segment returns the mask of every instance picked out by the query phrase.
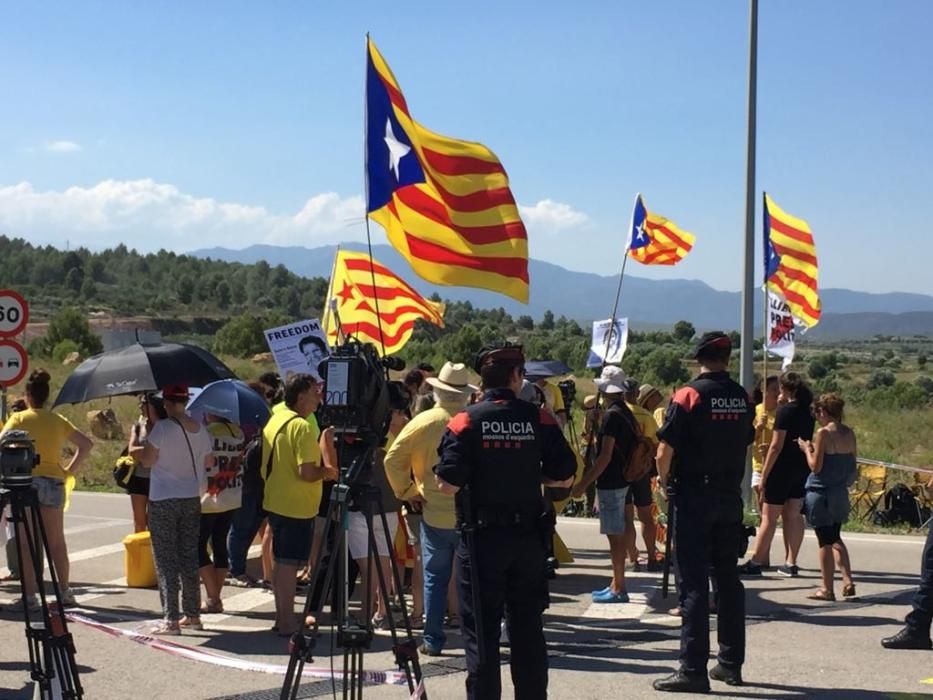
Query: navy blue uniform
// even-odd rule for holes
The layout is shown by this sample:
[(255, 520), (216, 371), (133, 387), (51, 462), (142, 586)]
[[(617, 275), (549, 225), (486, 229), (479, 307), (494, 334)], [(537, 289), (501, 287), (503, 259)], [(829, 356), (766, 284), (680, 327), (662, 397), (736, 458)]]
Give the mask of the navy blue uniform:
[(742, 532), (743, 508), (741, 484), (745, 468), (747, 447), (754, 438), (753, 415), (746, 391), (725, 372), (707, 372), (674, 394), (658, 438), (674, 448), (675, 508), (675, 543), (683, 616), (680, 659), (682, 672), (692, 676), (705, 675), (710, 651), (709, 628), (709, 576), (711, 571), (718, 585), (718, 622), (719, 662), (725, 667), (738, 668), (743, 664), (745, 649), (745, 612), (744, 589), (737, 573), (737, 561)]
[[(541, 616), (547, 600), (546, 553), (540, 527), (544, 510), (541, 489), (542, 480), (562, 481), (572, 477), (576, 469), (576, 459), (554, 418), (547, 412), (517, 398), (510, 389), (496, 389), (486, 392), (483, 399), (452, 418), (439, 448), (440, 461), (434, 472), (445, 481), (462, 489), (457, 498), (458, 521), (476, 523), (475, 538), (476, 562), (471, 562), (463, 536), (457, 551), (458, 587), (467, 669), (467, 697), (485, 700), (501, 697), (499, 633), (504, 607), (511, 648), (511, 668), (516, 700), (543, 700), (547, 695), (547, 656)], [(483, 610), (474, 610), (471, 567), (476, 565)], [(476, 616), (480, 611), (485, 659), (479, 656)]]

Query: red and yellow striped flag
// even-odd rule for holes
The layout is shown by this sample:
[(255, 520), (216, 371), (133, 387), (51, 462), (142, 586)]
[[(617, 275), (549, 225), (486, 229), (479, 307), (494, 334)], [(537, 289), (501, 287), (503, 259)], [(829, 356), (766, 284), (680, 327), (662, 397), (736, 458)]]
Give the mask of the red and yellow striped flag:
[(486, 288), (527, 303), (529, 282), (527, 237), (503, 166), (493, 152), (481, 144), (454, 139), (434, 133), (413, 120), (396, 79), (372, 41), (368, 39), (366, 132), (367, 214), (384, 228), (390, 242), (409, 262), (418, 275), (434, 284)]
[[(337, 316), (340, 322), (339, 330), (346, 336), (350, 336), (362, 342), (371, 342), (381, 351), (384, 343), (385, 355), (399, 351), (410, 338), (417, 320), (423, 319), (443, 328), (444, 304), (426, 300), (407, 283), (390, 270), (365, 254), (338, 250), (328, 292), (324, 328), (331, 346), (339, 344)], [(336, 301), (336, 316), (331, 307), (331, 301)], [(380, 319), (382, 332), (380, 337)]]
[(630, 235), (629, 256), (643, 265), (674, 265), (681, 261), (692, 249), (695, 242), (695, 236), (681, 229), (667, 218), (648, 211), (641, 194), (637, 194), (632, 219), (632, 231)]
[(765, 277), (768, 287), (782, 296), (790, 308), (792, 314), (809, 328), (820, 322), (821, 304), (818, 292), (818, 265), (813, 235), (807, 222), (783, 212), (769, 196), (765, 194), (763, 223), (764, 227)]

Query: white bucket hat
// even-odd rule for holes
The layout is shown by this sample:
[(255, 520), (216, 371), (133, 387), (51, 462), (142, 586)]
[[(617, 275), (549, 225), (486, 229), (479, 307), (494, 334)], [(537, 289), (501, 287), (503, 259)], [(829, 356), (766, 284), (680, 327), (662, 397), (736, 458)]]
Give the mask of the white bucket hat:
[(469, 395), (478, 390), (478, 387), (468, 383), (469, 375), (469, 371), (463, 363), (456, 363), (446, 362), (441, 369), (437, 377), (429, 377), (424, 380), (433, 387), (447, 391), (456, 392)]
[(607, 365), (603, 369), (600, 377), (594, 381), (596, 387), (601, 393), (610, 394), (624, 393), (626, 376), (624, 372), (621, 368), (611, 365)]

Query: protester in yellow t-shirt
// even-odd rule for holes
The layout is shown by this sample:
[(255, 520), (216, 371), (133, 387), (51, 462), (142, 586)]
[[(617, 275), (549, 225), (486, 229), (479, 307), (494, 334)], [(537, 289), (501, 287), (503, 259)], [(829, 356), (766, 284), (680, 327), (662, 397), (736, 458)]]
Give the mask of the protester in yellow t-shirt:
[(318, 434), (304, 417), (312, 414), (321, 401), (321, 385), (310, 374), (295, 374), (288, 379), (285, 390), (285, 408), (274, 413), (263, 430), (263, 446), (260, 467), (265, 484), (263, 507), (269, 514), (269, 522), (273, 535), (273, 587), (276, 605), (276, 623), (274, 630), (281, 636), (291, 636), (297, 629), (294, 606), (297, 570), (308, 561), (311, 548), (314, 518), (319, 511), (324, 473)]
[(757, 495), (759, 490), (759, 486), (765, 458), (772, 440), (779, 393), (779, 384), (777, 375), (773, 375), (767, 379), (762, 402), (756, 406), (754, 423), (755, 433), (752, 461), (753, 467), (751, 486)]
[[(27, 382), (25, 394), (27, 409), (13, 414), (3, 427), (3, 431), (20, 430), (28, 432), (34, 443), (39, 462), (33, 469), (33, 488), (36, 492), (40, 512), (48, 540), (50, 552), (60, 584), (64, 605), (75, 605), (75, 600), (69, 586), (69, 562), (64, 530), (65, 477), (76, 473), (93, 446), (92, 441), (65, 418), (44, 408), (50, 396), (50, 375), (45, 369), (38, 369), (32, 372)], [(34, 609), (39, 607), (33, 566), (27, 550), (23, 547), (24, 565), (22, 572), (29, 606)], [(69, 441), (77, 450), (66, 466), (61, 466), (62, 449)]]
[[(651, 483), (654, 474), (650, 473), (631, 485), (626, 496), (625, 515), (626, 523), (623, 535), (628, 554), (636, 570), (640, 568), (635, 534), (634, 521), (636, 513), (642, 527), (642, 534), (646, 549), (648, 571), (660, 571), (661, 565), (657, 558), (656, 525), (652, 511), (653, 499)], [(639, 391), (639, 383), (633, 379), (627, 379), (624, 383), (624, 396), (626, 404), (639, 425), (641, 433), (656, 445), (658, 441), (657, 436), (658, 426), (652, 414), (638, 403)]]

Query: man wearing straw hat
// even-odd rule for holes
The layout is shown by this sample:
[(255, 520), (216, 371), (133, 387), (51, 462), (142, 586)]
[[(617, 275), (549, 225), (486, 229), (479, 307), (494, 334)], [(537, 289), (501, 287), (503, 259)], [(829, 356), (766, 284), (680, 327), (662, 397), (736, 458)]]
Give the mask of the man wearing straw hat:
[(468, 371), (465, 364), (446, 362), (437, 377), (429, 376), (424, 381), (433, 388), (434, 407), (417, 414), (400, 432), (389, 448), (384, 461), (387, 477), (396, 497), (409, 504), (411, 510), (422, 512), (418, 536), (423, 560), (425, 613), (422, 653), (432, 656), (440, 655), (446, 640), (443, 626), (448, 600), (448, 585), (451, 578), (456, 547), (459, 540), (453, 496), (443, 494), (437, 487), (431, 468), (437, 461), (437, 449), (450, 418), (465, 407), (476, 387), (468, 383)]

